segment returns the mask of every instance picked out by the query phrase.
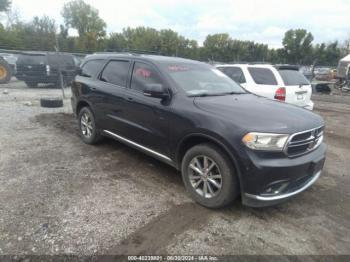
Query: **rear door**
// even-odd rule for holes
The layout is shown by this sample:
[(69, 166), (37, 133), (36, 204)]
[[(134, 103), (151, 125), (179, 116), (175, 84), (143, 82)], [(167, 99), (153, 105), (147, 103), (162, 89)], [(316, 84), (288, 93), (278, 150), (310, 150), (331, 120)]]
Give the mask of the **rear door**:
[(297, 70), (293, 69), (279, 69), (278, 72), (281, 77), (283, 82), (286, 89), (286, 102), (297, 105), (303, 107), (309, 105), (311, 100), (312, 88), (310, 82), (306, 79), (304, 75)]
[[(103, 102), (105, 98), (105, 93), (99, 84), (97, 77), (106, 61), (103, 59), (93, 59), (95, 60), (90, 60), (84, 63), (81, 68), (80, 74), (76, 76), (75, 80), (72, 86), (72, 98), (87, 101), (92, 105), (98, 127), (99, 125), (104, 122), (100, 121), (103, 117)], [(75, 101), (76, 104), (80, 101)]]
[(108, 61), (98, 78), (98, 86), (95, 91), (101, 98), (95, 103), (100, 113), (100, 127), (105, 130), (109, 131), (121, 136), (126, 136), (128, 133), (128, 123), (127, 118), (125, 94), (128, 83), (130, 66), (131, 64), (130, 60), (124, 59), (115, 59)]

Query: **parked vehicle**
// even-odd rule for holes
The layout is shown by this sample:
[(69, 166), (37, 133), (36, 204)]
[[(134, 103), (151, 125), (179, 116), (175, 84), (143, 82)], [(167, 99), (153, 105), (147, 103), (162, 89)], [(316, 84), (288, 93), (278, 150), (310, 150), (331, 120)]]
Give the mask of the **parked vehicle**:
[(340, 77), (339, 76), (337, 80), (334, 84), (334, 88), (338, 89), (344, 92), (349, 92), (350, 90), (350, 64), (345, 68), (345, 72), (344, 76)]
[(299, 68), (299, 72), (303, 74), (308, 80), (309, 81), (311, 82), (314, 76), (313, 75), (313, 71), (311, 66), (302, 66)]
[(331, 68), (327, 67), (315, 67), (314, 71), (315, 79), (319, 81), (331, 81), (333, 79), (334, 75), (334, 73)]
[(113, 54), (95, 54), (87, 57), (82, 64), (81, 70), (72, 85), (72, 107), (78, 119), (81, 139), (88, 144), (95, 144), (104, 136), (110, 137), (146, 153), (180, 170), (186, 189), (194, 200), (205, 207), (216, 208), (229, 204), (240, 195), (244, 204), (251, 206), (266, 206), (281, 202), (303, 191), (312, 185), (320, 177), (325, 157), (326, 146), (323, 142), (324, 122), (321, 117), (307, 110), (261, 97), (247, 92), (240, 86), (216, 68), (204, 63), (180, 58), (148, 55)]
[(15, 74), (16, 70), (16, 62), (17, 58), (15, 55), (7, 53), (0, 53), (0, 84), (8, 83), (11, 79), (14, 74)]
[(62, 71), (62, 80), (64, 81), (64, 85), (69, 85), (74, 78), (77, 72), (77, 68), (75, 64), (74, 57), (70, 54), (61, 53), (41, 52), (26, 52), (28, 53), (23, 53), (18, 56), (18, 59), (16, 64), (17, 70), (16, 76), (18, 80), (24, 81), (28, 87), (36, 87), (40, 83), (51, 83), (60, 86), (60, 76), (59, 72)]
[(337, 78), (345, 80), (346, 79), (347, 79), (348, 74), (348, 70), (350, 66), (350, 54), (348, 54), (348, 55), (341, 59), (338, 64), (337, 71)]
[(83, 60), (85, 56), (86, 55), (80, 54), (78, 55), (76, 54), (73, 55), (74, 62), (76, 67), (80, 67), (81, 63)]
[(298, 70), (297, 66), (283, 65), (276, 66), (265, 64), (230, 64), (228, 65), (216, 65), (216, 67), (247, 90), (252, 93), (272, 99), (274, 99), (302, 107), (307, 109), (312, 110), (314, 105), (311, 100), (312, 88), (310, 83)]

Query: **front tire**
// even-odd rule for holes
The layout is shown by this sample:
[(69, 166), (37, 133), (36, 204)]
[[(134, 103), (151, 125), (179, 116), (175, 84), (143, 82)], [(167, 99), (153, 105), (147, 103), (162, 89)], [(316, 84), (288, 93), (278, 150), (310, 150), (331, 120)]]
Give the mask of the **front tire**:
[(80, 111), (78, 116), (79, 126), (80, 136), (84, 143), (89, 144), (95, 144), (99, 142), (102, 138), (96, 126), (94, 115), (90, 108), (88, 107), (83, 107)]
[(225, 152), (213, 144), (206, 143), (197, 145), (188, 150), (185, 155), (182, 162), (182, 176), (186, 189), (192, 198), (199, 204), (209, 208), (219, 208), (228, 205), (236, 199), (239, 193), (239, 188), (238, 181), (233, 164), (232, 163)]

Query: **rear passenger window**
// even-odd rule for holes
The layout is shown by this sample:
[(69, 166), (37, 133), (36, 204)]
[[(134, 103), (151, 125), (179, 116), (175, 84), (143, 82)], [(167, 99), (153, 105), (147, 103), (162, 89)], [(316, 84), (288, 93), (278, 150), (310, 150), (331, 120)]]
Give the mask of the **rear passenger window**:
[(279, 72), (286, 86), (301, 85), (308, 85), (310, 84), (303, 74), (296, 70), (279, 70)]
[(238, 83), (244, 83), (246, 82), (244, 74), (242, 70), (238, 67), (219, 67), (218, 69), (225, 73), (228, 76), (233, 80)]
[(273, 73), (270, 69), (264, 68), (248, 67), (248, 70), (256, 84), (267, 85), (277, 85), (277, 81)]
[(69, 55), (61, 54), (51, 54), (49, 55), (48, 56), (49, 65), (51, 66), (62, 67), (69, 67), (74, 66), (74, 63), (73, 56)]
[(136, 62), (134, 66), (132, 77), (131, 86), (131, 88), (139, 91), (143, 92), (147, 86), (147, 85), (154, 84), (163, 84), (163, 83), (159, 75), (152, 66), (143, 63), (137, 62)]
[(129, 61), (110, 61), (105, 68), (102, 73), (100, 80), (103, 81), (116, 85), (124, 87), (126, 87), (127, 78), (130, 64)]
[(101, 60), (93, 60), (89, 61), (83, 65), (81, 75), (87, 77), (92, 77), (96, 75), (99, 71), (104, 63), (104, 60), (100, 59)]

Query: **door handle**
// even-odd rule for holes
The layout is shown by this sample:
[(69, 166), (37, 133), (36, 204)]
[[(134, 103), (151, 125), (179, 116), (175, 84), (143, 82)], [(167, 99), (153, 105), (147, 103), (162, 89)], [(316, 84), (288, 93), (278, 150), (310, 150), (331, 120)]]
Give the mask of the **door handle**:
[(133, 101), (133, 98), (131, 97), (127, 97), (128, 102), (129, 101)]
[(93, 91), (97, 90), (97, 88), (95, 87), (91, 87), (92, 92)]

